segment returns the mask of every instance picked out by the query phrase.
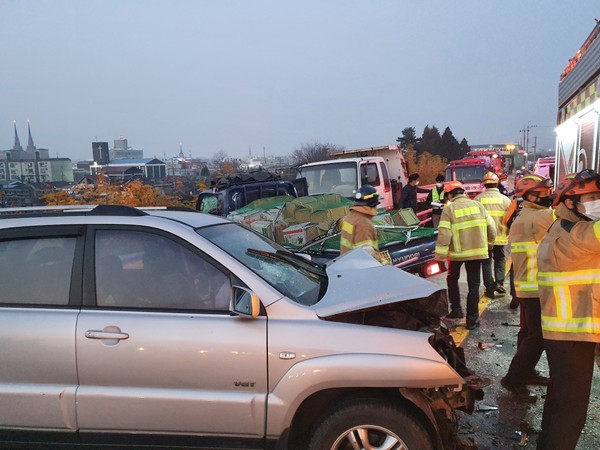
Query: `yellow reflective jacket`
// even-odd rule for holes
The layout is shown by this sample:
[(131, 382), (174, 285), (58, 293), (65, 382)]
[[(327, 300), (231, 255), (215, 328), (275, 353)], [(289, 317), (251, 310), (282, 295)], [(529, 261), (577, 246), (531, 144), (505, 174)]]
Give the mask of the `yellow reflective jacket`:
[(561, 203), (556, 209), (556, 220), (538, 246), (538, 279), (542, 318), (542, 327), (544, 339), (555, 340), (592, 342), (600, 343), (600, 221), (586, 221), (579, 217)]
[(517, 297), (524, 298), (534, 298), (539, 297), (537, 278), (537, 252), (539, 244), (554, 220), (553, 210), (528, 201), (523, 201), (520, 213), (511, 226), (509, 233), (509, 239), (511, 251), (511, 256), (514, 273), (514, 280)]
[(495, 222), (497, 230), (497, 236), (494, 245), (508, 245), (508, 228), (504, 225), (503, 220), (505, 213), (510, 208), (511, 201), (508, 197), (500, 193), (498, 188), (486, 188), (483, 192), (476, 196), (475, 200), (479, 201), (486, 209)]
[(469, 198), (463, 194), (456, 197), (443, 208), (438, 227), (438, 236), (435, 251), (435, 260), (455, 260), (459, 261), (488, 259), (489, 255), (489, 249), (493, 244), (496, 238), (496, 228), (495, 223), (482, 204)]
[(340, 253), (341, 255), (357, 247), (366, 246), (371, 246), (373, 249), (378, 250), (378, 243), (377, 234), (372, 221), (372, 216), (378, 215), (376, 208), (362, 205), (351, 206), (349, 214), (342, 219), (341, 224)]

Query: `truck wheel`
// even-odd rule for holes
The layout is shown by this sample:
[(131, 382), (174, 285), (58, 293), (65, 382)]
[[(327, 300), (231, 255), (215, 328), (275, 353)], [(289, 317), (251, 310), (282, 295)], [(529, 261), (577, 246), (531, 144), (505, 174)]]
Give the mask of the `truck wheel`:
[(371, 450), (379, 449), (402, 450), (430, 450), (435, 447), (426, 429), (414, 416), (389, 402), (372, 399), (365, 399), (342, 404), (324, 419), (316, 428), (310, 440), (309, 449), (314, 450), (354, 450), (358, 449)]

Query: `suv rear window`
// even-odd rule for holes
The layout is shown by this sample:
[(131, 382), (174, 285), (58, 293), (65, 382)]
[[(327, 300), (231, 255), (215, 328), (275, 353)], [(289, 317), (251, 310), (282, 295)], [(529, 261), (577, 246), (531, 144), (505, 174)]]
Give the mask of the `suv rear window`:
[(5, 304), (40, 305), (67, 305), (69, 301), (71, 278), (76, 242), (76, 237), (54, 237), (50, 238), (37, 238), (10, 240), (0, 242), (0, 303)]

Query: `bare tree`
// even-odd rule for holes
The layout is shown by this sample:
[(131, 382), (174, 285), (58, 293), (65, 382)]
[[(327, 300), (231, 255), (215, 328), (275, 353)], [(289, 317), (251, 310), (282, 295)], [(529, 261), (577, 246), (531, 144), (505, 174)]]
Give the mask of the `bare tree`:
[(228, 155), (225, 151), (221, 149), (214, 154), (212, 160), (213, 166), (218, 168), (222, 167), (224, 162), (228, 159)]
[(330, 159), (329, 154), (332, 152), (345, 150), (345, 147), (329, 143), (323, 143), (316, 141), (309, 143), (305, 143), (293, 151), (292, 156), (295, 165), (299, 165), (317, 161), (327, 160)]

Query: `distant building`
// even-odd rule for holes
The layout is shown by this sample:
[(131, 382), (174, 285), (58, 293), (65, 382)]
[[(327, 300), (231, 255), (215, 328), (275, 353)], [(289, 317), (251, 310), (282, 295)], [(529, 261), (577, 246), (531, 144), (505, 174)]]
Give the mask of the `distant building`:
[(37, 199), (35, 189), (31, 185), (16, 181), (6, 184), (0, 186), (0, 207), (21, 207), (34, 206)]
[(12, 149), (4, 150), (0, 151), (0, 182), (11, 182), (15, 181), (32, 183), (49, 182), (72, 182), (74, 178), (71, 160), (68, 158), (50, 158), (48, 149), (38, 148), (34, 144), (29, 123), (28, 121), (28, 144), (25, 150), (21, 146), (15, 122), (14, 127), (14, 144)]
[(0, 159), (11, 159), (15, 160), (24, 159), (28, 159), (32, 160), (36, 158), (49, 158), (49, 153), (48, 149), (40, 148), (38, 149), (34, 144), (31, 133), (29, 121), (28, 124), (28, 144), (25, 151), (21, 145), (16, 126), (14, 122), (14, 144), (12, 149), (2, 150), (0, 152)]
[(115, 160), (134, 159), (143, 159), (143, 149), (134, 149), (128, 146), (128, 140), (122, 136), (119, 136), (114, 142), (114, 146), (109, 152), (109, 158), (111, 162)]
[(44, 158), (46, 159), (24, 160), (23, 159), (17, 160), (0, 160), (0, 180), (9, 182), (13, 181), (17, 181), (33, 183), (48, 182), (56, 182), (60, 181), (67, 182), (73, 182), (74, 179), (73, 174), (72, 161), (68, 158)]
[(108, 142), (92, 142), (93, 157), (93, 161), (95, 161), (101, 165), (107, 165), (110, 161), (110, 156), (109, 151)]
[(166, 165), (164, 162), (154, 158), (141, 158), (143, 159), (119, 160), (112, 161), (110, 164), (104, 166), (96, 164), (89, 165), (90, 175), (96, 175), (103, 171), (113, 179), (126, 180), (135, 177), (142, 177), (154, 180), (166, 178)]

